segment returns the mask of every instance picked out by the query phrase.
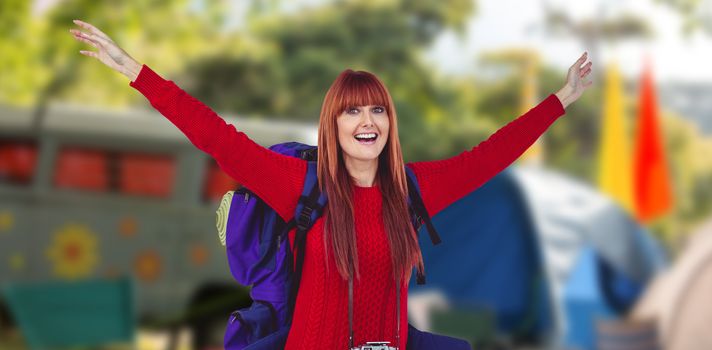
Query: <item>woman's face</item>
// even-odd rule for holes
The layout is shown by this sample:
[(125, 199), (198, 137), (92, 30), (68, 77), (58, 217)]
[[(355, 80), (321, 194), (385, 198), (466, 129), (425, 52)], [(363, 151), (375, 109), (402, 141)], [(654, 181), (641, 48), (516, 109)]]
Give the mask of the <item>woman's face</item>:
[(377, 160), (386, 143), (389, 133), (389, 118), (385, 106), (375, 105), (368, 105), (366, 106), (348, 107), (342, 114), (337, 117), (337, 122), (339, 143), (343, 152), (345, 162), (349, 163), (354, 161), (368, 161)]

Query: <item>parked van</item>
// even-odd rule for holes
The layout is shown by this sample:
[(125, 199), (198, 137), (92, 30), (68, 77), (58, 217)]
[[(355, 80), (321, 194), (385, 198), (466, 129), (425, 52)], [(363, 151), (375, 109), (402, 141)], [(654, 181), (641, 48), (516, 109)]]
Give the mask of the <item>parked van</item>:
[[(137, 313), (144, 322), (160, 325), (168, 325), (183, 320), (199, 318), (216, 309), (228, 315), (231, 310), (217, 295), (235, 295), (236, 287), (243, 300), (239, 303), (249, 303), (249, 296), (232, 278), (215, 226), (215, 212), (224, 193), (239, 186), (206, 154), (199, 150), (169, 121), (153, 110), (129, 110), (113, 111), (65, 105), (50, 106), (39, 124), (30, 110), (0, 107), (0, 286), (13, 281), (65, 280), (132, 275), (136, 280)], [(262, 146), (292, 140), (316, 145), (317, 128), (310, 125), (222, 116)]]

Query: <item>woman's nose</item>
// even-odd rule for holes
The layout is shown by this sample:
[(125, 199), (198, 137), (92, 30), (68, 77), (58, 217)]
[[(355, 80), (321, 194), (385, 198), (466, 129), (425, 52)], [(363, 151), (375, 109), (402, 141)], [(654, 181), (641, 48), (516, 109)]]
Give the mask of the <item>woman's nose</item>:
[(369, 126), (373, 125), (373, 117), (370, 112), (371, 111), (366, 111), (363, 115), (362, 125), (365, 126)]

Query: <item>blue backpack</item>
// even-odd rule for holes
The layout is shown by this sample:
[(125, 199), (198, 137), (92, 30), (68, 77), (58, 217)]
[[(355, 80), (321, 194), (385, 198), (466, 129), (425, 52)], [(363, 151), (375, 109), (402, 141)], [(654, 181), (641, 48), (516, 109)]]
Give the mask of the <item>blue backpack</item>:
[[(225, 194), (217, 211), (217, 226), (221, 241), (225, 244), (231, 274), (241, 285), (252, 286), (250, 293), (253, 303), (250, 307), (232, 312), (224, 335), (224, 348), (230, 350), (243, 350), (283, 349), (291, 326), (291, 319), (301, 278), (307, 232), (322, 214), (328, 199), (318, 189), (316, 164), (317, 147), (294, 142), (289, 142), (275, 145), (269, 148), (276, 152), (308, 161), (305, 183), (292, 220), (285, 222), (276, 212), (249, 190), (243, 187)], [(431, 221), (420, 196), (416, 178), (412, 170), (406, 167), (408, 183), (408, 203), (413, 225), (417, 232), (422, 224), (426, 225), (433, 245), (440, 243), (440, 238)], [(470, 349), (469, 344), (463, 340), (422, 332), (409, 325), (408, 332), (408, 349)], [(288, 232), (297, 227), (293, 247), (289, 245)], [(417, 274), (417, 284), (425, 284), (425, 275)]]

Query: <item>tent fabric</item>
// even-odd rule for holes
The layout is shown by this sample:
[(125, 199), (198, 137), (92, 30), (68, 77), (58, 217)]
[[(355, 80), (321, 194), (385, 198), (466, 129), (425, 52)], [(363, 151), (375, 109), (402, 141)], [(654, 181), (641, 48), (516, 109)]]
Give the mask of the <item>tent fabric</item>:
[(638, 322), (644, 322), (655, 321), (658, 326), (657, 330), (665, 349), (677, 350), (694, 349), (705, 349), (712, 348), (712, 335), (709, 331), (709, 321), (712, 317), (712, 306), (709, 302), (709, 297), (712, 293), (712, 220), (708, 220), (691, 233), (687, 244), (679, 254), (673, 266), (657, 277), (652, 285), (638, 303), (632, 313), (631, 320)]
[[(535, 167), (510, 167), (478, 189), (444, 210), (432, 219), (444, 242), (433, 248), (422, 231), (420, 235), (428, 282), (424, 287), (412, 283), (410, 292), (415, 301), (420, 293), (441, 292), (451, 307), (463, 306), (493, 312), (497, 331), (510, 334), (542, 336), (553, 344), (590, 348), (591, 323), (571, 322), (573, 301), (578, 300), (576, 318), (591, 317), (598, 312), (619, 313), (621, 305), (613, 305), (608, 298), (623, 302), (628, 308), (644, 284), (666, 265), (666, 256), (658, 243), (619, 206), (587, 185), (555, 172)], [(601, 289), (601, 293), (582, 295), (572, 293), (579, 278), (587, 279), (591, 285)], [(589, 269), (581, 269), (580, 261), (587, 251), (596, 263)], [(608, 276), (605, 288), (600, 277), (607, 270)]]
[[(409, 285), (412, 293), (424, 292), (434, 288), (443, 292), (449, 301), (458, 304), (465, 304), (471, 308), (480, 308), (484, 311), (492, 309), (497, 311), (497, 327), (503, 331), (512, 331), (522, 326), (525, 311), (534, 295), (530, 292), (537, 278), (543, 278), (534, 262), (538, 260), (534, 240), (536, 236), (530, 223), (526, 221), (526, 209), (520, 197), (519, 188), (509, 175), (495, 177), (471, 195), (465, 197), (433, 218), (433, 222), (443, 237), (443, 243), (434, 247), (428, 240), (427, 232), (420, 232), (420, 243), (426, 265), (427, 285), (419, 286), (413, 282)], [(545, 316), (534, 321), (533, 328), (543, 329), (546, 325)], [(477, 225), (477, 232), (472, 232), (473, 224)], [(463, 216), (472, 220), (462, 220)]]
[[(535, 224), (552, 294), (551, 299), (561, 302), (553, 302), (556, 337), (560, 343), (563, 339), (572, 339), (571, 333), (594, 332), (586, 325), (567, 319), (565, 306), (568, 299), (565, 288), (569, 280), (574, 277), (574, 269), (579, 258), (585, 248), (590, 247), (614, 270), (643, 286), (667, 265), (666, 254), (660, 245), (623, 209), (591, 187), (561, 174), (541, 168), (530, 167), (516, 169), (513, 174), (524, 189), (525, 196)], [(592, 297), (591, 303), (597, 303)], [(578, 345), (570, 342), (566, 345)]]

